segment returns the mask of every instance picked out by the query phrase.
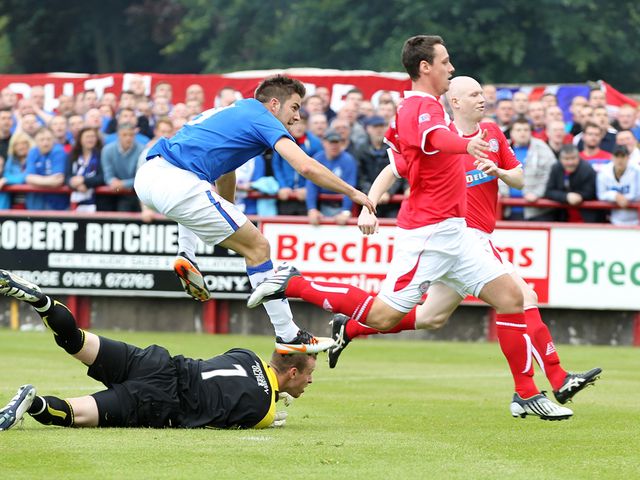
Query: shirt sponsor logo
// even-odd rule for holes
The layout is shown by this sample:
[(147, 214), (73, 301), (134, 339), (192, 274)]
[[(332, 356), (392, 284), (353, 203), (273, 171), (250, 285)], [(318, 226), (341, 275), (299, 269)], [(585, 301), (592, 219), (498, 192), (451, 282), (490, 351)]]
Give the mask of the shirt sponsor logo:
[(270, 393), (269, 385), (263, 373), (262, 374), (262, 369), (258, 361), (255, 361), (254, 365), (252, 365), (252, 372), (256, 379), (258, 385), (263, 388), (266, 394), (269, 395)]
[(495, 179), (496, 177), (487, 174), (480, 170), (477, 169), (466, 172), (466, 179), (467, 187), (471, 187), (479, 185), (485, 183), (489, 182)]

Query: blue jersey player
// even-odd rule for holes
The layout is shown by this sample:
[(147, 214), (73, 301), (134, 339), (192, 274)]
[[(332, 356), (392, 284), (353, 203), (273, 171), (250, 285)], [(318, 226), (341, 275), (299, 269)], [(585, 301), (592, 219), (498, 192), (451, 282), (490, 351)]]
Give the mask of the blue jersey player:
[[(236, 183), (235, 169), (269, 148), (274, 149), (301, 175), (323, 188), (346, 195), (359, 204), (373, 211), (373, 206), (366, 195), (349, 185), (308, 155), (297, 145), (287, 129), (300, 119), (299, 110), (306, 90), (300, 81), (283, 76), (276, 76), (264, 80), (257, 88), (254, 99), (241, 100), (226, 108), (207, 110), (189, 122), (171, 139), (162, 139), (149, 151), (146, 163), (138, 170), (134, 185), (136, 192), (143, 203), (179, 224), (179, 251), (174, 268), (186, 292), (198, 300), (207, 301), (210, 295), (195, 261), (195, 252), (198, 237), (207, 244), (218, 244), (236, 252), (245, 258), (248, 276), (253, 287), (275, 274), (268, 241), (233, 203)], [(318, 339), (295, 325), (288, 302), (278, 300), (264, 304), (276, 332), (276, 350), (281, 353), (313, 353), (328, 349), (334, 342), (330, 339)]]

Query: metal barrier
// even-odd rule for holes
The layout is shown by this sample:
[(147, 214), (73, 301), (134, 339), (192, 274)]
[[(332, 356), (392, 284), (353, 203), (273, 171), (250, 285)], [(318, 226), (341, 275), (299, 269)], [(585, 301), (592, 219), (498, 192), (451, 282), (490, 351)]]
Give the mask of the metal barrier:
[[(586, 201), (578, 206), (574, 206), (546, 199), (540, 199), (534, 202), (530, 202), (521, 198), (511, 198), (501, 197), (498, 199), (497, 214), (497, 219), (503, 219), (503, 215), (504, 207), (515, 206), (526, 207), (572, 209), (578, 210), (582, 209), (595, 210), (608, 210), (620, 208), (610, 202), (598, 201)], [(69, 187), (65, 186), (53, 188), (47, 187), (36, 187), (28, 185), (9, 185), (0, 189), (1, 192), (16, 193), (65, 193), (70, 194), (72, 191)], [(117, 191), (108, 186), (100, 186), (95, 189), (97, 195), (135, 195), (134, 189), (122, 189)], [(268, 195), (257, 192), (249, 192), (246, 198), (257, 199), (277, 199), (277, 195)], [(339, 201), (344, 197), (340, 194), (320, 194), (318, 199), (328, 201)], [(400, 203), (406, 198), (402, 195), (394, 195), (390, 197), (389, 203)], [(628, 208), (638, 210), (640, 216), (640, 202), (631, 202)], [(358, 214), (360, 206), (354, 204), (353, 211), (354, 215)], [(294, 201), (298, 200), (294, 194), (290, 194), (289, 200)]]

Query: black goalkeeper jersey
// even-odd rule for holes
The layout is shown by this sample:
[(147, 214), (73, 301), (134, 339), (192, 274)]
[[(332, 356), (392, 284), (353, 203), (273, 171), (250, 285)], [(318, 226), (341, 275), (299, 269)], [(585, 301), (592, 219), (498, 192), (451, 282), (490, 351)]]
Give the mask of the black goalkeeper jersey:
[(181, 406), (178, 421), (180, 426), (188, 428), (208, 427), (215, 428), (261, 428), (269, 426), (275, 418), (275, 403), (278, 386), (276, 376), (269, 366), (251, 351), (237, 348), (230, 350), (223, 354), (207, 360), (191, 359), (180, 355), (173, 357), (178, 377), (178, 392)]

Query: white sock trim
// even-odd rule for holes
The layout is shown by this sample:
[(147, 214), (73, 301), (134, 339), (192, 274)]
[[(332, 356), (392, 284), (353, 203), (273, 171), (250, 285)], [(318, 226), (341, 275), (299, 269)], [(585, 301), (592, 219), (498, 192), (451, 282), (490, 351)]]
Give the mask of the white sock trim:
[(38, 312), (42, 313), (47, 311), (51, 306), (51, 299), (47, 296), (46, 298), (47, 302), (45, 306), (41, 307), (34, 307), (34, 309)]

